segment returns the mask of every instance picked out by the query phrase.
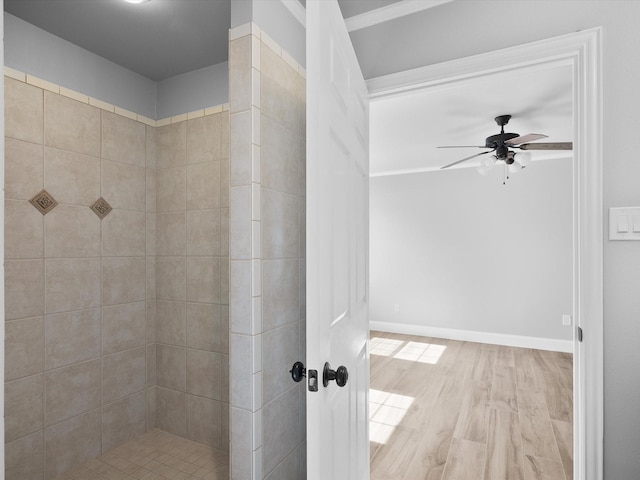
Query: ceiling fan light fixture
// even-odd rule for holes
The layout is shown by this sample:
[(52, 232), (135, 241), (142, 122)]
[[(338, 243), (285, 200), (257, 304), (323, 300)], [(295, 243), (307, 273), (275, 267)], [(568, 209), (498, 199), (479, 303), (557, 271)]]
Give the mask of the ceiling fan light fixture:
[(514, 161), (513, 163), (508, 165), (508, 169), (510, 173), (516, 173), (523, 169), (524, 168), (522, 164), (521, 165), (518, 161)]
[(487, 172), (495, 166), (496, 162), (496, 157), (492, 155), (491, 155), (481, 158), (480, 163), (480, 168), (484, 168)]
[(530, 152), (526, 151), (521, 151), (516, 154), (516, 159), (519, 164), (524, 168), (528, 166), (529, 165), (531, 161), (532, 155)]

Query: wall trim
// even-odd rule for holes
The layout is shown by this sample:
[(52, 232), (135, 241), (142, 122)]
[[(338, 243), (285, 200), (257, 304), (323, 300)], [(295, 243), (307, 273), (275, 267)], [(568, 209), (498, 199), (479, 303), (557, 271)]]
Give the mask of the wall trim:
[[(371, 79), (367, 83), (372, 99), (401, 95), (421, 89), (442, 86), (499, 72), (505, 72), (529, 68), (543, 68), (564, 63), (572, 67), (574, 82), (574, 156), (573, 163), (574, 303), (574, 474), (576, 480), (601, 480), (603, 476), (604, 428), (604, 359), (603, 226), (604, 222), (602, 156), (602, 113), (603, 109), (602, 76), (602, 26), (552, 38), (469, 57)], [(575, 333), (581, 327), (585, 335), (583, 342), (578, 342)]]
[(506, 346), (523, 348), (527, 348), (560, 352), (573, 353), (573, 340), (564, 340), (486, 332), (436, 327), (432, 327), (424, 325), (375, 321), (370, 321), (370, 330), (377, 331), (446, 339)]
[(454, 0), (404, 0), (396, 3), (367, 12), (345, 19), (345, 23), (349, 32), (366, 28), (398, 18), (409, 15), (444, 4), (452, 2)]
[(183, 121), (219, 113), (229, 110), (229, 103), (209, 107), (191, 112), (161, 119), (155, 120), (128, 110), (119, 107), (56, 84), (9, 67), (5, 66), (4, 71), (5, 76), (28, 84), (72, 99), (87, 104), (94, 106), (108, 112), (117, 114), (139, 122), (152, 127), (159, 127)]

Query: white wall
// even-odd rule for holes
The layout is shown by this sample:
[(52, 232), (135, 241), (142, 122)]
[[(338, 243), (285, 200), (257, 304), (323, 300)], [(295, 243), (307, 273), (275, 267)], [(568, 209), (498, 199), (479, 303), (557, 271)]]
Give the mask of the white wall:
[(4, 11), (5, 45), (5, 65), (21, 71), (117, 106), (154, 119), (156, 118), (156, 83), (150, 80), (26, 22)]
[(228, 63), (224, 62), (180, 75), (157, 83), (60, 38), (5, 12), (4, 17), (6, 52), (4, 65), (153, 119), (161, 119), (218, 105), (228, 103)]
[[(357, 50), (362, 51), (361, 64), (373, 66), (367, 71), (369, 77), (459, 58), (598, 26), (603, 27), (603, 140), (604, 220), (608, 221), (607, 209), (611, 207), (640, 205), (640, 166), (636, 144), (628, 139), (636, 138), (639, 125), (637, 110), (640, 100), (638, 81), (640, 77), (640, 36), (638, 29), (640, 2), (620, 0), (595, 1), (547, 0), (485, 0), (481, 1), (456, 1), (387, 24), (356, 32), (352, 36)], [(640, 271), (640, 242), (612, 242), (604, 240), (604, 480), (640, 479), (640, 383), (635, 369), (640, 363), (640, 301), (638, 276)]]
[(571, 340), (571, 329), (561, 325), (562, 313), (572, 313), (572, 177), (571, 160), (537, 161), (525, 170), (513, 175), (506, 185), (502, 185), (502, 168), (495, 168), (487, 178), (479, 175), (474, 168), (376, 177), (370, 180), (370, 321), (563, 340)]

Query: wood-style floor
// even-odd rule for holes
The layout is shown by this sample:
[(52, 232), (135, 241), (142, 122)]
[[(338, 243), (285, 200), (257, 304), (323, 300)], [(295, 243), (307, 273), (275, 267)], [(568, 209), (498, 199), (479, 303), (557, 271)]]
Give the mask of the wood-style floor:
[(573, 480), (573, 411), (572, 354), (422, 337), (371, 332), (371, 406), (370, 419), (371, 441), (371, 480)]

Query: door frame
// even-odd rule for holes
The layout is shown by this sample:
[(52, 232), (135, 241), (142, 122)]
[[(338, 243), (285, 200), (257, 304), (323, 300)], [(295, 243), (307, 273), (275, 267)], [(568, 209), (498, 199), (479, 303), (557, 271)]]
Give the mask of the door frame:
[[(534, 68), (547, 68), (563, 65), (571, 65), (573, 78), (574, 142), (573, 169), (573, 245), (574, 379), (574, 479), (603, 479), (603, 401), (604, 397), (603, 294), (603, 221), (604, 217), (602, 183), (602, 28), (598, 27), (504, 49), (370, 79), (367, 84), (372, 101), (495, 74)], [(577, 329), (582, 328), (584, 338), (582, 342), (578, 341)]]

